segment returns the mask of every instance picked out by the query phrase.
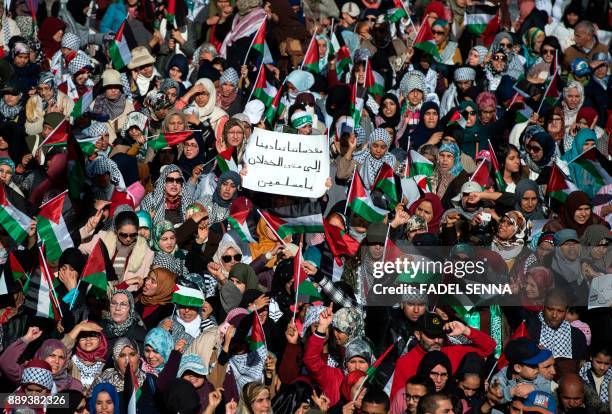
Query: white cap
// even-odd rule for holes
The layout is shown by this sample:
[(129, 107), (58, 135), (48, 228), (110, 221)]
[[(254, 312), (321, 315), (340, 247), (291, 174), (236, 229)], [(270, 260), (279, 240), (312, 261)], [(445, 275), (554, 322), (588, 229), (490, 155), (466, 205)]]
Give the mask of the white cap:
[(248, 102), (245, 107), (243, 113), (248, 116), (249, 120), (251, 124), (258, 124), (261, 120), (265, 111), (265, 106), (263, 102), (259, 100), (255, 99)]

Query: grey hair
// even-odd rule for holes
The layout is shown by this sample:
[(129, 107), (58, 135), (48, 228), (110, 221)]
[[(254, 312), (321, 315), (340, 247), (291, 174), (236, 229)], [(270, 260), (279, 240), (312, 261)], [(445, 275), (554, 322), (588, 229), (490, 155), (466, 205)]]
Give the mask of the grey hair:
[(585, 20), (578, 22), (575, 27), (575, 29), (581, 28), (588, 32), (591, 36), (595, 34), (595, 27), (593, 23), (589, 21)]

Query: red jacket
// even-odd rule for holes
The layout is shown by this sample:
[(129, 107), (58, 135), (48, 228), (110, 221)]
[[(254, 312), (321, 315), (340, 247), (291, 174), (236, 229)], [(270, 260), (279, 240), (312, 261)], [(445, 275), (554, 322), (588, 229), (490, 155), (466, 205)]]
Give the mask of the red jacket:
[[(443, 346), (441, 351), (448, 356), (451, 362), (453, 373), (456, 371), (461, 361), (465, 355), (471, 352), (475, 352), (482, 357), (485, 358), (495, 350), (496, 342), (488, 335), (476, 329), (470, 328), (470, 335), (466, 337), (472, 341), (472, 345), (455, 345)], [(416, 374), (419, 365), (426, 352), (419, 344), (410, 351), (399, 358), (396, 365), (391, 391), (391, 399), (404, 387), (407, 380)]]
[(308, 370), (311, 376), (316, 382), (321, 389), (330, 400), (330, 407), (335, 405), (340, 399), (340, 387), (344, 377), (344, 373), (342, 369), (328, 366), (324, 357), (323, 348), (326, 339), (315, 333), (307, 340), (303, 358), (303, 363)]

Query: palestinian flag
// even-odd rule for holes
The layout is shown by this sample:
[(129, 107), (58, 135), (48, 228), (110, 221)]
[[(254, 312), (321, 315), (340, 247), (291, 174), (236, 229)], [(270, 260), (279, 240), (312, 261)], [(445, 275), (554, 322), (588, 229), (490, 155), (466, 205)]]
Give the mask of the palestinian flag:
[(30, 225), (32, 222), (32, 218), (25, 214), (10, 203), (6, 196), (4, 183), (0, 187), (0, 224), (14, 241), (18, 243), (22, 242), (27, 238)]
[(321, 213), (315, 214), (309, 214), (304, 211), (305, 215), (291, 216), (282, 217), (271, 211), (259, 211), (260, 214), (275, 233), (282, 239), (293, 234), (302, 233), (318, 233), (323, 232), (323, 219)]
[(106, 296), (107, 280), (106, 267), (104, 255), (104, 251), (102, 249), (101, 242), (99, 239), (89, 257), (82, 272), (82, 281), (90, 284), (97, 297), (102, 298)]
[(232, 171), (239, 172), (239, 168), (233, 158), (233, 154), (235, 150), (235, 147), (230, 147), (216, 155), (216, 160), (220, 170), (223, 172), (228, 171)]
[(326, 220), (323, 222), (326, 241), (338, 265), (343, 265), (340, 256), (355, 256), (359, 250), (360, 242), (353, 238), (344, 230), (336, 226), (331, 225)]
[(352, 117), (355, 127), (359, 126), (361, 118), (361, 113), (363, 109), (364, 102), (362, 97), (357, 97), (357, 82), (351, 85), (351, 96), (350, 109), (352, 113)]
[(382, 98), (385, 92), (384, 82), (384, 78), (377, 72), (372, 70), (371, 64), (370, 64), (369, 59), (366, 65), (365, 82), (365, 86), (368, 91), (372, 96)]
[(558, 73), (554, 73), (548, 84), (543, 98), (538, 109), (538, 114), (544, 103), (550, 106), (553, 107), (560, 98), (560, 94), (558, 89), (559, 85), (559, 77)]
[(81, 97), (78, 100), (75, 104), (71, 113), (70, 116), (72, 119), (76, 119), (80, 117), (89, 110), (90, 107), (93, 102), (93, 91), (89, 90)]
[(489, 186), (490, 180), (490, 169), (489, 162), (485, 159), (479, 164), (471, 177), (469, 181), (475, 182), (484, 188)]
[(399, 21), (404, 18), (408, 18), (408, 14), (403, 6), (398, 7), (396, 6), (387, 11), (385, 18), (386, 21), (391, 23), (395, 23)]
[(371, 381), (374, 377), (375, 376), (378, 369), (387, 356), (388, 356), (395, 346), (396, 343), (393, 343), (386, 349), (366, 371), (367, 381)]
[(65, 119), (53, 130), (49, 134), (41, 144), (40, 146), (62, 146), (67, 145), (67, 141), (69, 133), (69, 122)]
[[(423, 189), (423, 185), (419, 184), (422, 182), (426, 182), (427, 177), (420, 175), (412, 177), (406, 176), (401, 178), (401, 184), (402, 192), (403, 196), (407, 199), (406, 206), (408, 208), (415, 202), (420, 199), (425, 191)], [(426, 183), (424, 186), (427, 187)]]
[[(439, 274), (428, 272), (428, 268), (433, 268), (433, 266), (428, 266), (425, 264), (431, 261), (424, 256), (410, 255), (414, 262), (422, 261), (423, 267), (414, 272), (412, 268), (408, 267), (405, 272), (399, 273), (396, 281), (400, 282), (412, 284), (431, 283), (439, 279)], [(389, 262), (396, 262), (396, 260), (401, 259), (407, 256), (395, 243), (388, 235), (385, 242), (384, 261)]]
[(250, 232), (247, 219), (251, 213), (252, 204), (246, 197), (237, 197), (231, 204), (229, 213), (228, 222), (233, 230), (235, 230), (244, 242), (256, 242)]
[(268, 106), (264, 114), (264, 117), (268, 123), (272, 126), (276, 125), (276, 120), (283, 114), (285, 109), (285, 105), (281, 102), (282, 90), (282, 86), (278, 90), (271, 105)]
[(318, 51), (318, 46), (314, 35), (310, 41), (309, 45), (306, 52), (300, 69), (306, 70), (316, 74), (320, 73), (319, 62), (320, 59)]
[(393, 168), (384, 162), (378, 172), (377, 176), (373, 184), (372, 189), (377, 189), (381, 190), (388, 200), (391, 208), (395, 208), (395, 207), (399, 202), (399, 195), (398, 195), (395, 183), (395, 178)]
[(504, 192), (506, 188), (506, 184), (503, 178), (499, 163), (496, 156), (494, 149), (490, 140), (488, 140), (489, 150), (491, 157), (492, 166), (494, 171), (496, 181), (501, 192)]
[(9, 255), (8, 260), (12, 274), (13, 280), (17, 281), (21, 279), (25, 276), (27, 276), (27, 275), (23, 267), (15, 256), (14, 252), (10, 252)]
[[(520, 338), (530, 338), (524, 319), (519, 326), (512, 334), (508, 341)], [(498, 364), (497, 365), (500, 370), (505, 367), (510, 363), (505, 356), (503, 351), (498, 360)]]
[(252, 44), (252, 48), (262, 55), (264, 54), (266, 42), (265, 37), (266, 39), (266, 25), (267, 19), (263, 19), (260, 27), (256, 33)]
[(171, 132), (163, 133), (165, 132), (160, 133), (158, 137), (154, 139), (149, 141), (148, 146), (154, 150), (159, 150), (169, 146), (175, 146), (184, 142), (192, 135), (194, 131), (190, 130), (184, 130), (186, 131)]
[(514, 85), (513, 88), (518, 94), (524, 98), (530, 98), (530, 94), (528, 90), (529, 84), (524, 74), (521, 74)]
[(485, 47), (489, 48), (493, 42), (497, 34), (501, 31), (500, 16), (500, 9), (498, 8), (496, 13), (491, 20), (489, 20), (481, 36), (481, 38)]
[(4, 266), (4, 270), (0, 275), (0, 296), (15, 293), (20, 291), (21, 287), (13, 275), (8, 276), (10, 275), (6, 270), (8, 266)]
[[(69, 136), (67, 143), (67, 184), (69, 197), (73, 201), (80, 200), (85, 184), (85, 156), (78, 142), (74, 136)], [(73, 203), (73, 206), (78, 204)]]
[(515, 123), (521, 123), (526, 122), (530, 120), (533, 113), (533, 109), (528, 105), (524, 103), (524, 107), (516, 112)]
[(311, 303), (319, 301), (322, 301), (322, 297), (320, 293), (316, 288), (313, 283), (308, 280), (305, 280), (298, 286), (297, 291), (297, 301), (301, 303)]
[(346, 202), (353, 212), (357, 214), (372, 223), (382, 221), (388, 212), (385, 210), (374, 205), (369, 192), (365, 186), (357, 170), (355, 170), (349, 192), (348, 197)]
[(47, 259), (53, 262), (58, 261), (62, 253), (66, 249), (74, 246), (74, 245), (63, 216), (64, 206), (64, 202), (68, 191), (66, 191), (42, 205), (37, 216), (37, 223), (36, 227), (39, 237), (44, 243), (46, 247), (46, 251)]
[(140, 385), (136, 376), (133, 368), (128, 361), (127, 371), (125, 371), (129, 374), (125, 376), (124, 383), (123, 396), (122, 394), (123, 401), (128, 403), (122, 404), (123, 408), (121, 411), (121, 414), (137, 414), (137, 403), (139, 399), (141, 394), (141, 390)]
[(172, 302), (180, 306), (201, 308), (204, 302), (204, 295), (201, 290), (181, 285), (176, 284), (173, 293), (172, 298)]
[(93, 137), (91, 138), (77, 139), (79, 145), (82, 151), (85, 155), (89, 156), (93, 155), (96, 151), (95, 143), (101, 138), (99, 137)]
[(267, 78), (265, 65), (262, 65), (259, 71), (253, 87), (252, 97), (258, 99), (263, 102), (266, 107), (269, 107), (273, 102), (278, 92), (277, 88), (267, 81)]
[(546, 188), (546, 195), (562, 203), (564, 203), (569, 195), (573, 192), (579, 190), (573, 182), (569, 180), (561, 170), (556, 163), (553, 163), (550, 174), (549, 181)]
[(36, 316), (58, 320), (61, 316), (53, 287), (53, 276), (49, 271), (42, 251), (39, 247), (39, 266), (32, 274), (27, 284), (27, 289), (25, 292), (25, 299), (24, 306), (34, 312)]
[(253, 318), (252, 323), (247, 335), (247, 341), (249, 345), (249, 349), (252, 351), (256, 350), (262, 347), (266, 347), (266, 343), (265, 334), (257, 311), (252, 312)]
[(487, 27), (495, 18), (498, 12), (499, 7), (488, 3), (473, 3), (475, 4), (465, 6), (465, 15), (464, 20), (467, 30), (475, 36), (480, 37), (485, 31)]
[(610, 173), (612, 169), (610, 161), (605, 158), (596, 147), (591, 147), (570, 162), (580, 165), (593, 179), (597, 187), (597, 192), (603, 186), (612, 183), (612, 177)]
[(432, 176), (434, 169), (434, 164), (422, 155), (416, 151), (411, 149), (409, 152), (408, 162), (409, 166), (409, 173), (405, 176), (413, 177), (421, 175), (428, 176)]
[(131, 51), (124, 33), (127, 23), (127, 19), (123, 21), (123, 22), (117, 31), (115, 35), (114, 40), (110, 43), (109, 50), (109, 54), (111, 59), (112, 65), (114, 69), (119, 70), (123, 69), (132, 59)]
[(455, 109), (452, 114), (448, 120), (447, 126), (456, 125), (460, 126), (463, 129), (467, 128), (466, 127), (467, 122), (465, 118), (464, 118), (459, 110)]
[(299, 287), (301, 283), (308, 280), (308, 276), (307, 275), (302, 267), (302, 259), (303, 261), (301, 243), (296, 254), (293, 261), (294, 262), (293, 275), (294, 285), (294, 289), (297, 293)]
[(413, 42), (414, 47), (419, 49), (426, 53), (431, 54), (435, 59), (440, 59), (440, 57), (438, 49), (434, 39), (431, 27), (427, 19), (425, 19), (422, 24)]
[(336, 58), (336, 72), (338, 77), (341, 77), (344, 72), (349, 68), (352, 62), (350, 52), (344, 41), (343, 37), (335, 32), (331, 35), (331, 42), (330, 55)]

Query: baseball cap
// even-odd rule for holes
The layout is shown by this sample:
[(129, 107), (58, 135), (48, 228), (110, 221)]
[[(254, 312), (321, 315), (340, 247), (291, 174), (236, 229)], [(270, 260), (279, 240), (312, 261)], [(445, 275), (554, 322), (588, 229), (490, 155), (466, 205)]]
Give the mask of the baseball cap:
[(352, 2), (346, 2), (342, 7), (340, 12), (345, 13), (354, 18), (356, 18), (359, 16), (360, 12), (359, 6), (356, 3)]
[(557, 410), (556, 406), (556, 402), (552, 395), (548, 393), (541, 391), (532, 391), (527, 397), (523, 403), (523, 412), (527, 412), (529, 413), (533, 412), (545, 414), (556, 414)]
[(571, 63), (571, 69), (574, 74), (581, 77), (588, 75), (590, 72), (590, 68), (586, 60), (582, 58), (575, 58)]
[(609, 63), (610, 61), (610, 57), (608, 53), (603, 52), (599, 52), (597, 53), (596, 53), (592, 56), (590, 61), (593, 62), (605, 62)]
[(519, 338), (509, 342), (506, 348), (505, 354), (508, 360), (512, 363), (516, 363), (534, 366), (548, 359), (552, 356), (552, 351), (545, 349), (541, 349), (533, 342), (526, 338)]
[(416, 330), (420, 331), (428, 337), (431, 338), (441, 338), (447, 336), (443, 329), (444, 323), (442, 319), (438, 314), (434, 313), (425, 313), (418, 318), (416, 325)]
[(571, 240), (578, 242), (579, 238), (576, 231), (572, 229), (564, 229), (557, 231), (554, 236), (555, 243), (558, 247), (562, 245), (568, 241), (573, 241)]

